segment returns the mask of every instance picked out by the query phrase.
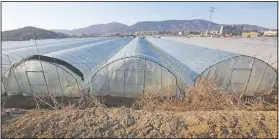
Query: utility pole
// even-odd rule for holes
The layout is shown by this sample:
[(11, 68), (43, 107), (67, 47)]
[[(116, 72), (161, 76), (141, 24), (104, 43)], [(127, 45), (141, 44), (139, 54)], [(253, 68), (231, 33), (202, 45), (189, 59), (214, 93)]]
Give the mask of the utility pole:
[(212, 14), (212, 13), (216, 11), (214, 11), (215, 8), (214, 7), (210, 7), (210, 18), (207, 29), (206, 34), (207, 37), (208, 33), (211, 20)]

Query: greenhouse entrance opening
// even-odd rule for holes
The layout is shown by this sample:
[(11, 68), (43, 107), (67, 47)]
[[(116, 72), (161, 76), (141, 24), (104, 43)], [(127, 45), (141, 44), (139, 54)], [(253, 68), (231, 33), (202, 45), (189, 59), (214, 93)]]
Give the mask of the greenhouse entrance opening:
[(125, 57), (108, 63), (99, 70), (92, 78), (90, 86), (90, 93), (96, 96), (109, 96), (116, 97), (135, 98), (140, 95), (149, 93), (153, 95), (157, 95), (170, 97), (173, 96), (177, 96), (177, 92), (178, 88), (177, 83), (177, 78), (167, 69), (161, 65), (151, 60), (144, 57), (132, 56), (128, 56), (130, 57)]

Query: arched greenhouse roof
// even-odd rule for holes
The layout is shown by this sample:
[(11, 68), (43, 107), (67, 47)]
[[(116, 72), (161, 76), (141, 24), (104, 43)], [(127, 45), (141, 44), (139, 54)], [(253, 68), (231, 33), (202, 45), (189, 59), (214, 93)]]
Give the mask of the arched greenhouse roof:
[(15, 67), (22, 63), (22, 61), (34, 60), (38, 60), (44, 62), (52, 63), (64, 66), (65, 67), (77, 75), (82, 79), (80, 80), (84, 80), (84, 77), (82, 72), (71, 64), (63, 60), (52, 57), (45, 56), (43, 55), (32, 55), (27, 57), (26, 57), (17, 62), (12, 65), (12, 67)]
[(91, 77), (97, 69), (107, 62), (107, 60), (113, 56), (127, 44), (133, 39), (129, 38), (119, 38), (117, 39), (111, 39), (107, 40), (80, 46), (81, 47), (76, 47), (59, 51), (45, 54), (46, 55), (33, 55), (14, 63), (12, 67), (15, 67), (25, 61), (34, 60), (38, 60), (43, 62), (54, 63), (65, 67), (69, 70), (70, 70), (74, 73), (79, 76), (82, 81), (83, 81)]
[(159, 57), (155, 54), (150, 45), (147, 41), (140, 37), (137, 37), (128, 44), (122, 49), (113, 57), (110, 59), (109, 59), (108, 63), (109, 63), (118, 59), (121, 59), (125, 57), (135, 56), (144, 57), (157, 62), (160, 64), (163, 64)]
[[(239, 54), (213, 49), (206, 48), (187, 44), (174, 41), (170, 40), (160, 39), (152, 37), (147, 37), (148, 42), (158, 49), (166, 53), (171, 59), (175, 59), (178, 61), (176, 65), (183, 71), (184, 76), (183, 78), (186, 85), (189, 86), (193, 85), (197, 77), (212, 67), (217, 65), (223, 62), (233, 59), (234, 63), (232, 69), (226, 69), (231, 71), (225, 74), (232, 74), (232, 70), (250, 70), (252, 72), (254, 69), (253, 65), (255, 60), (257, 60), (258, 64), (261, 64), (260, 69), (264, 69), (264, 67), (269, 67), (271, 76), (276, 77), (271, 79), (273, 83), (277, 76), (275, 70), (268, 64), (263, 61), (256, 58)], [(252, 58), (246, 61), (246, 63), (242, 63), (241, 59), (246, 57)], [(240, 69), (236, 67), (242, 64), (243, 65)], [(228, 65), (223, 65), (229, 67), (232, 65), (228, 63)], [(265, 73), (265, 71), (261, 71), (259, 74)], [(188, 81), (189, 79), (192, 80), (192, 83)], [(254, 79), (260, 81), (261, 78), (257, 79)], [(234, 60), (238, 58), (238, 61)], [(245, 65), (246, 67), (242, 67)]]
[(174, 59), (177, 61), (176, 64), (182, 71), (184, 74), (184, 81), (189, 80), (186, 78), (191, 78), (192, 82), (185, 82), (186, 84), (193, 85), (195, 78), (205, 70), (211, 66), (221, 61), (237, 56), (239, 56), (239, 54), (210, 49), (198, 47), (177, 42), (168, 40), (161, 39), (150, 37), (146, 38), (150, 44), (151, 44), (158, 49), (162, 51), (172, 59)]
[[(113, 38), (97, 38), (99, 39), (94, 38), (92, 39), (82, 40), (78, 40), (67, 42), (57, 43), (44, 45), (38, 46), (38, 53), (35, 44), (32, 46), (25, 47), (23, 48), (7, 50), (6, 50), (1, 53), (4, 55), (3, 59), (7, 58), (5, 56), (9, 56), (11, 59), (11, 63), (12, 63), (22, 58), (32, 55), (38, 54), (43, 55), (49, 53), (67, 49), (69, 49), (85, 45), (89, 44), (103, 41), (108, 40)], [(4, 60), (3, 62), (5, 62)]]
[(184, 43), (190, 45), (194, 45), (206, 48), (217, 49), (223, 51), (225, 51), (239, 54), (254, 57), (259, 59), (267, 63), (272, 66), (272, 67), (277, 68), (278, 49), (278, 45), (277, 38), (275, 37), (267, 37), (245, 38), (234, 38), (230, 37), (226, 38), (217, 38), (195, 37), (190, 38), (184, 37), (161, 37), (164, 39), (171, 40)]
[[(69, 42), (77, 42), (93, 40), (99, 40), (105, 38), (103, 37), (99, 37), (95, 38), (74, 38), (56, 39), (50, 39), (36, 40), (36, 43), (38, 47), (49, 45), (57, 44), (61, 44)], [(23, 48), (34, 47), (35, 45), (35, 41), (33, 40), (29, 40), (27, 41), (20, 41), (20, 43), (17, 42), (19, 41), (6, 41), (2, 42), (2, 49), (3, 51), (12, 50)]]
[[(114, 38), (93, 38), (88, 39), (78, 39), (73, 41), (69, 41), (57, 43), (43, 43), (42, 45), (38, 45), (38, 52), (37, 51), (35, 44), (31, 45), (28, 45), (22, 48), (17, 49), (13, 49), (5, 50), (2, 52), (2, 74), (9, 69), (12, 64), (17, 61), (29, 56), (34, 55), (38, 55), (38, 53), (39, 51), (39, 55), (43, 55), (48, 53), (55, 52), (67, 49), (69, 49), (77, 47), (94, 43), (112, 39), (116, 39)], [(32, 43), (34, 43), (33, 40)]]
[[(108, 63), (110, 63), (120, 59), (132, 57), (141, 57), (149, 60), (158, 64), (162, 66), (168, 70), (173, 74), (177, 72), (176, 65), (175, 65), (177, 61), (176, 59), (168, 57), (168, 55), (164, 52), (157, 48), (153, 46), (145, 39), (141, 37), (137, 37), (118, 52), (115, 56), (108, 60)], [(174, 75), (180, 77), (178, 76), (180, 75), (176, 74)]]

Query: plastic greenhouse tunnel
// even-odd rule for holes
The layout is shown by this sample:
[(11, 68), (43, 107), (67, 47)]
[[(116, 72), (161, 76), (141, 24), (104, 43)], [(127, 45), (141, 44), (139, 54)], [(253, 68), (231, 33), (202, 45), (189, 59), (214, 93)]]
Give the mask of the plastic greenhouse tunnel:
[(54, 96), (79, 96), (79, 93), (84, 89), (85, 89), (95, 71), (104, 64), (111, 57), (127, 44), (127, 43), (131, 41), (131, 38), (120, 38), (116, 39), (112, 39), (95, 43), (93, 43), (59, 51), (45, 54), (46, 55), (32, 55), (24, 58), (14, 63), (6, 74), (8, 74), (4, 81), (4, 86), (7, 91), (8, 95), (22, 94), (25, 96), (30, 96), (34, 94), (38, 95), (42, 95), (47, 92), (52, 94)]
[[(96, 96), (105, 96), (134, 97), (146, 93), (152, 93), (164, 96), (175, 96), (180, 97), (188, 94), (186, 89), (194, 86), (200, 79), (205, 78), (215, 81), (220, 88), (230, 92), (241, 93), (250, 96), (256, 92), (271, 93), (267, 90), (273, 89), (277, 80), (277, 74), (273, 67), (261, 60), (257, 58), (245, 55), (197, 46), (179, 42), (151, 37), (137, 37), (133, 39), (130, 37), (112, 38), (106, 39), (88, 40), (84, 42), (65, 42), (58, 44), (49, 44), (41, 46), (39, 55), (32, 52), (19, 59), (15, 60), (3, 76), (4, 88), (8, 95), (22, 94), (26, 96), (30, 96), (34, 94), (41, 95), (48, 92), (55, 96), (80, 96), (80, 92), (85, 91)], [(53, 45), (60, 47), (50, 47)], [(30, 48), (21, 48), (24, 49), (32, 49)], [(48, 50), (52, 48), (56, 49)]]

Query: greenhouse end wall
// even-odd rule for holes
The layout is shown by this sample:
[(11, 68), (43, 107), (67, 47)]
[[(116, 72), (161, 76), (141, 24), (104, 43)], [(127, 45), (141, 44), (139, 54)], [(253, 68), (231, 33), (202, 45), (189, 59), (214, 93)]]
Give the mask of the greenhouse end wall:
[(177, 82), (177, 77), (170, 71), (168, 67), (165, 67), (166, 63), (157, 55), (163, 53), (156, 52), (155, 53), (156, 49), (152, 49), (150, 44), (144, 39), (140, 37), (137, 37), (128, 44), (110, 59), (109, 59), (107, 64), (95, 75), (93, 77), (91, 83), (90, 90), (92, 94), (97, 95), (110, 96), (133, 97), (146, 93), (159, 94), (165, 96), (175, 96), (179, 94)]
[(43, 96), (49, 93), (49, 95), (54, 96), (70, 96), (68, 97), (75, 96), (79, 96), (80, 90), (80, 85), (78, 81), (80, 77), (76, 75), (71, 71), (61, 65), (56, 65), (58, 64), (44, 62), (37, 60), (31, 60), (27, 61), (23, 61), (15, 67), (10, 69), (8, 74), (8, 79), (3, 83), (7, 89), (9, 95), (13, 95), (22, 94), (25, 96), (33, 96), (31, 95)]
[(176, 77), (165, 68), (158, 64), (148, 59), (149, 58), (134, 56), (129, 56), (131, 57), (126, 57), (115, 61), (107, 65), (100, 70), (92, 79), (90, 89), (90, 93), (94, 95), (103, 96), (131, 97), (136, 97), (143, 94), (150, 94), (164, 96), (177, 96), (177, 88)]
[(247, 96), (251, 96), (259, 92), (268, 96), (272, 91), (274, 89), (277, 78), (277, 73), (270, 65), (259, 59), (247, 56), (237, 56), (232, 58), (222, 61), (214, 65), (206, 70), (197, 77), (196, 82), (202, 78), (206, 78), (212, 80), (216, 82), (218, 86), (226, 91), (233, 93), (240, 93)]

